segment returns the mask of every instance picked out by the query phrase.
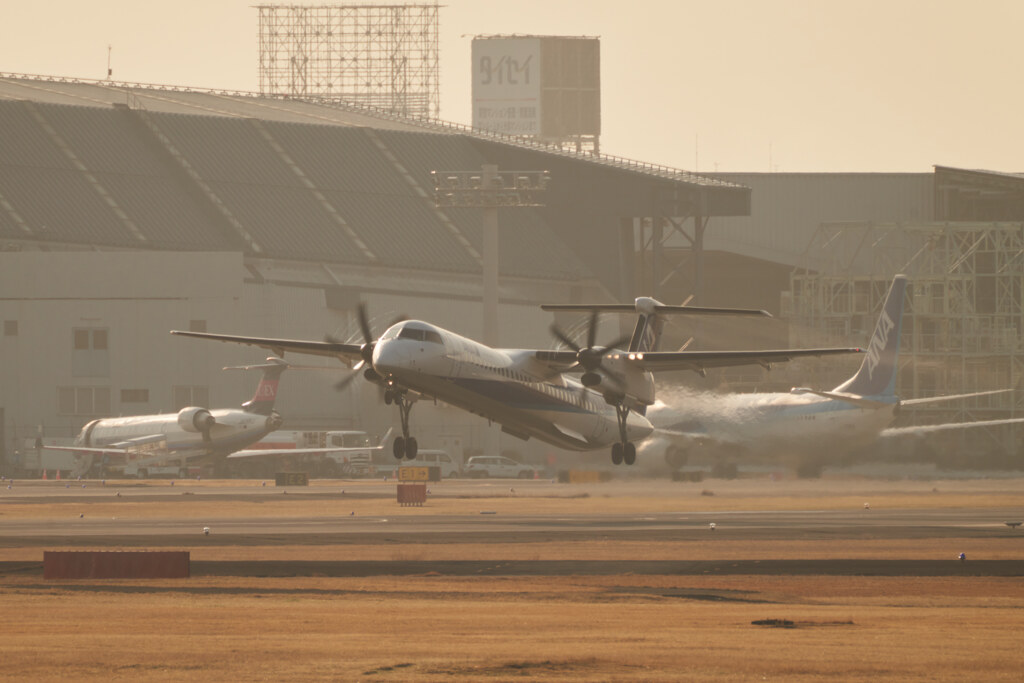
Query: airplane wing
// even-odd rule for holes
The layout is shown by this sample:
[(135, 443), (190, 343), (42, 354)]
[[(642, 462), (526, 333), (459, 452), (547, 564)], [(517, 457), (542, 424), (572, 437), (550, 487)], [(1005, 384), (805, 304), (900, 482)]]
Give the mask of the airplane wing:
[[(622, 360), (643, 370), (654, 372), (688, 370), (700, 373), (710, 368), (749, 365), (760, 365), (768, 369), (774, 364), (804, 357), (815, 357), (856, 353), (863, 353), (862, 348), (836, 348), (748, 351), (689, 351), (637, 353), (631, 358), (627, 352), (612, 351), (608, 357)], [(583, 372), (584, 368), (577, 364), (577, 352), (572, 350), (538, 350), (533, 352), (533, 360), (544, 365), (548, 375), (577, 371)]]
[[(801, 389), (797, 392), (811, 394), (834, 400), (842, 401), (867, 408), (874, 408), (885, 405), (891, 402), (877, 400), (852, 394), (829, 391), (822, 391), (810, 389)], [(1014, 389), (1003, 389), (960, 394), (902, 400), (899, 402), (901, 406), (918, 405), (956, 400), (1011, 392)]]
[(283, 357), (286, 351), (304, 354), (336, 358), (350, 366), (361, 360), (361, 345), (328, 341), (316, 341), (254, 337), (198, 332), (171, 330), (170, 334), (255, 346), (269, 350), (278, 355)]
[(991, 427), (1024, 422), (1024, 417), (1007, 419), (954, 423), (949, 423), (934, 425), (926, 425), (891, 428), (881, 431), (880, 436), (887, 438), (909, 435), (920, 435), (948, 430), (984, 427)]
[(383, 451), (393, 434), (393, 428), (389, 428), (381, 438), (377, 446), (372, 446), (305, 448), (263, 449), (244, 449), (228, 454), (227, 459), (240, 459), (258, 457), (308, 456), (333, 453), (370, 452)]
[(948, 395), (901, 400), (900, 404), (903, 406), (914, 405), (918, 405), (948, 401), (960, 399), (999, 394), (1012, 392), (1015, 389), (1004, 389), (1000, 390), (991, 390), (971, 393)]
[(166, 455), (166, 434), (151, 434), (98, 447), (76, 446), (46, 446), (46, 449), (76, 452), (123, 456), (143, 454), (150, 455)]
[(628, 361), (645, 370), (652, 371), (689, 370), (700, 372), (709, 368), (749, 365), (760, 365), (768, 369), (774, 363), (785, 362), (798, 358), (837, 355), (864, 352), (859, 348), (817, 348), (811, 349), (745, 351), (692, 351), (670, 352), (648, 352), (636, 355)]
[(229, 454), (226, 459), (239, 459), (259, 457), (306, 456), (333, 453), (362, 452), (380, 450), (380, 447), (335, 447), (333, 448), (295, 448), (273, 449), (245, 449)]

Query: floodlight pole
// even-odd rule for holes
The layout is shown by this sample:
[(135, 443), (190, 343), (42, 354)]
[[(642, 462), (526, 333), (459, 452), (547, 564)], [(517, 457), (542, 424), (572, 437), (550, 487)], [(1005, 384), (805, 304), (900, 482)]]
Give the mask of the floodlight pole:
[[(483, 207), (482, 234), (482, 252), (481, 256), (483, 281), (482, 286), (483, 326), (483, 342), (489, 346), (496, 347), (499, 343), (498, 290), (499, 266), (498, 222), (498, 204), (493, 202)], [(484, 188), (498, 185), (497, 165), (486, 164), (482, 166), (481, 183)]]
[(543, 207), (542, 197), (550, 177), (546, 171), (499, 171), (496, 165), (486, 164), (478, 171), (432, 171), (435, 188), (435, 203), (439, 208), (470, 207), (482, 209), (482, 247), (480, 261), (482, 269), (483, 341), (490, 346), (499, 345), (498, 312), (499, 254), (498, 207)]

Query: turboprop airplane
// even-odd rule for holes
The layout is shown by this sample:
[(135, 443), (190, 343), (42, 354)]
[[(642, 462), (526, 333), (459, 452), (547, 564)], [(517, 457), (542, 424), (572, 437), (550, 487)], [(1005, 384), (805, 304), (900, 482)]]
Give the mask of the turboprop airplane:
[[(569, 349), (561, 350), (496, 349), (420, 320), (403, 320), (395, 323), (374, 340), (364, 306), (358, 310), (364, 344), (254, 337), (172, 330), (171, 334), (245, 344), (268, 349), (283, 357), (286, 351), (337, 358), (355, 369), (348, 379), (354, 378), (361, 370), (365, 378), (384, 387), (384, 403), (397, 405), (403, 434), (392, 441), (394, 457), (414, 459), (418, 448), (416, 438), (410, 434), (409, 413), (418, 396), (428, 396), (500, 424), (504, 432), (525, 440), (532, 436), (557, 447), (587, 452), (611, 446), (612, 463), (632, 465), (636, 459), (636, 442), (650, 435), (654, 428), (644, 414), (656, 398), (652, 372), (660, 370), (691, 370), (699, 372), (712, 367), (760, 364), (765, 366), (798, 357), (853, 353), (860, 349), (842, 348), (787, 350), (701, 352), (656, 352), (665, 315), (769, 315), (759, 310), (669, 306), (644, 296), (627, 305), (542, 305), (548, 311), (585, 311), (591, 313), (586, 345), (582, 348), (553, 325), (552, 331)], [(637, 314), (638, 319), (633, 333), (604, 346), (597, 346), (597, 315), (602, 311)]]
[(816, 476), (826, 461), (871, 444), (875, 439), (910, 433), (987, 426), (1023, 421), (1018, 419), (893, 428), (888, 428), (901, 407), (1003, 393), (1010, 389), (902, 400), (894, 393), (907, 277), (897, 274), (892, 283), (863, 360), (856, 374), (829, 392), (797, 387), (786, 393), (715, 394), (706, 392), (681, 392), (670, 401), (659, 400), (647, 414), (656, 431), (639, 448), (645, 465), (665, 462), (673, 471), (683, 466), (691, 455), (706, 454), (719, 461), (721, 456), (740, 455), (753, 459), (794, 460), (801, 474)]

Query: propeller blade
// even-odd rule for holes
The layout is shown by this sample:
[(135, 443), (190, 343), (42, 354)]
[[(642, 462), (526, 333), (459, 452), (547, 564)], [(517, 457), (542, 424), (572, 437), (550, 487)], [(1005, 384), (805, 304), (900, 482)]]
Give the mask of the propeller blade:
[(623, 336), (609, 344), (603, 347), (601, 355), (604, 355), (611, 350), (618, 349), (625, 344), (632, 340), (632, 334), (628, 334)]
[(560, 341), (575, 352), (579, 353), (581, 349), (575, 342), (561, 331), (557, 326), (553, 324), (550, 329), (553, 335)]
[(357, 309), (358, 320), (363, 337), (365, 343), (369, 344), (374, 341), (373, 335), (370, 327), (366, 304), (360, 303)]
[(598, 312), (596, 309), (592, 311), (588, 327), (587, 340), (587, 348), (593, 348), (596, 342), (598, 319)]
[(338, 382), (334, 384), (334, 389), (337, 391), (341, 391), (345, 390), (348, 386), (360, 373), (357, 371), (353, 371)]

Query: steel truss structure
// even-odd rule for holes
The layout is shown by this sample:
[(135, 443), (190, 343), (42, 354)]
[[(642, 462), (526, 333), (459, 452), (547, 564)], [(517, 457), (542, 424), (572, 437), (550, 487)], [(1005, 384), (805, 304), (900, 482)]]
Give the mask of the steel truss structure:
[(367, 106), (407, 117), (434, 118), (439, 117), (439, 4), (358, 5), (259, 5), (259, 81), (261, 94), (343, 102)]
[[(800, 345), (867, 342), (894, 274), (903, 273), (910, 277), (910, 291), (905, 310), (897, 392), (908, 398), (1016, 387), (1024, 375), (1024, 222), (982, 223), (956, 222), (913, 224), (869, 223), (833, 223), (820, 226), (791, 279), (791, 290), (783, 301), (783, 310)], [(963, 403), (939, 403), (904, 411), (903, 421), (916, 424), (1017, 417), (1024, 414), (1024, 391), (969, 399)], [(1024, 427), (1011, 425), (995, 430), (960, 430), (951, 445), (976, 451), (997, 445), (1014, 453), (1019, 435), (1024, 437)]]

